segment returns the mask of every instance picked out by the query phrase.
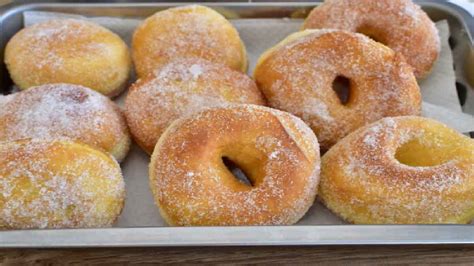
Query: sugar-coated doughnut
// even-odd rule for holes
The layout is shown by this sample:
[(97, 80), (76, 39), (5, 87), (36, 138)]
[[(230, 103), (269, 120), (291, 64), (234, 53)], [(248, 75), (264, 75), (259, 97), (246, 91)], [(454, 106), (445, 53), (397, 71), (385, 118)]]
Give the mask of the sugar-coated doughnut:
[(123, 178), (118, 163), (109, 155), (83, 144), (67, 141), (48, 141), (31, 139), (11, 142), (0, 142), (0, 229), (57, 228), (105, 227), (111, 226), (121, 212), (124, 203), (125, 191)]
[[(410, 66), (405, 62), (400, 54), (395, 53), (389, 48), (361, 34), (335, 30), (307, 30), (290, 35), (280, 43), (263, 54), (258, 61), (254, 74), (257, 84), (266, 97), (270, 106), (292, 113), (302, 118), (315, 132), (323, 150), (326, 150), (347, 134), (362, 126), (388, 116), (411, 115), (418, 115), (421, 111), (421, 95), (417, 83)], [(348, 80), (348, 98), (345, 102), (341, 100), (333, 87), (333, 83), (340, 78)]]
[[(295, 223), (302, 217), (312, 204), (316, 195), (319, 178), (319, 149), (317, 139), (309, 127), (298, 118), (290, 114), (266, 107), (251, 105), (238, 105), (231, 107), (220, 107), (206, 110), (192, 116), (175, 121), (161, 137), (152, 155), (149, 172), (151, 189), (162, 216), (170, 225), (188, 226), (195, 225), (278, 225)], [(246, 184), (237, 179), (225, 165), (226, 160), (232, 162), (246, 174), (250, 184)]]
[(230, 22), (214, 10), (204, 6), (196, 5), (177, 7), (158, 12), (144, 21), (134, 32), (132, 42), (132, 54), (136, 71), (139, 77), (144, 77), (153, 72), (158, 67), (177, 57), (198, 57), (206, 59), (213, 62), (224, 64), (236, 70), (246, 71), (247, 67), (247, 59), (245, 47), (237, 31)]
[(332, 0), (326, 0), (323, 4), (313, 9), (305, 21), (304, 26), (305, 29), (320, 29), (327, 28), (344, 30), (366, 34), (374, 39), (383, 43), (391, 48), (395, 51), (403, 54), (408, 63), (412, 66), (416, 77), (422, 78), (429, 74), (440, 52), (440, 41), (437, 29), (426, 13), (417, 5), (410, 0)]
[(224, 65), (197, 58), (183, 58), (174, 60), (156, 69), (154, 73), (132, 85), (128, 93), (125, 103), (125, 114), (132, 134), (139, 145), (147, 152), (151, 154), (160, 136), (173, 121), (181, 117), (207, 108), (224, 105), (230, 103), (243, 103), (263, 105), (266, 101), (254, 82), (247, 76)]
[(0, 96), (0, 141), (8, 141), (26, 138), (49, 139), (59, 139), (66, 138), (84, 143), (111, 153), (119, 162), (128, 154), (130, 139), (125, 119), (118, 107), (111, 100), (97, 92), (83, 86), (68, 84), (49, 84), (36, 87), (17, 93), (5, 96)]
[(25, 89), (35, 86), (52, 83), (68, 83), (86, 86), (108, 96), (114, 96), (120, 93), (127, 83), (131, 67), (131, 60), (127, 46), (118, 35), (105, 28), (94, 23), (83, 20), (69, 19), (56, 19), (32, 25), (23, 29), (14, 35), (8, 43), (5, 49), (5, 61), (11, 77), (16, 85), (21, 89)]
[(408, 116), (407, 117), (385, 118), (352, 133), (333, 146), (322, 158), (321, 180), (319, 193), (321, 198), (331, 210), (349, 222), (360, 224), (420, 224), (443, 223), (466, 223), (474, 218), (474, 140), (471, 139), (436, 121), (422, 117)]

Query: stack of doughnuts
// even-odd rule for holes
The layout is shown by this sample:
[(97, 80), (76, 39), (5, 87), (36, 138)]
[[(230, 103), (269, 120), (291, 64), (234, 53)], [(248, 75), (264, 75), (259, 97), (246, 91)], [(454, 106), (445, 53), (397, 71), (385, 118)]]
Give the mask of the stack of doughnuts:
[(119, 163), (127, 156), (131, 141), (125, 118), (117, 105), (107, 97), (117, 96), (126, 87), (131, 69), (131, 60), (127, 46), (121, 38), (104, 27), (83, 20), (61, 19), (35, 24), (20, 31), (8, 42), (5, 51), (5, 63), (12, 79), (21, 92), (0, 97), (0, 155), (2, 162), (0, 177), (0, 229), (107, 227), (113, 225), (123, 209), (125, 198), (125, 186)]
[[(292, 34), (262, 54), (258, 60), (252, 79), (245, 74), (248, 64), (245, 46), (234, 26), (217, 12), (207, 7), (196, 5), (178, 7), (160, 11), (143, 21), (133, 33), (130, 57), (127, 47), (118, 36), (98, 25), (80, 20), (53, 20), (25, 28), (11, 39), (5, 53), (5, 61), (15, 84), (23, 91), (0, 98), (0, 172), (0, 228), (63, 228), (111, 226), (121, 212), (124, 203), (125, 187), (118, 162), (125, 160), (131, 142), (128, 127), (133, 139), (150, 156), (149, 185), (162, 217), (169, 225), (184, 226), (264, 225), (290, 225), (298, 222), (313, 204), (317, 195), (328, 208), (348, 222), (368, 224), (383, 223), (466, 223), (474, 218), (474, 141), (435, 121), (421, 117), (421, 94), (416, 80), (428, 75), (439, 53), (439, 38), (434, 24), (420, 8), (409, 0), (356, 1), (328, 0), (311, 12), (300, 31)], [(132, 58), (138, 79), (129, 86), (123, 113), (108, 97), (117, 95), (127, 82), (131, 63)]]

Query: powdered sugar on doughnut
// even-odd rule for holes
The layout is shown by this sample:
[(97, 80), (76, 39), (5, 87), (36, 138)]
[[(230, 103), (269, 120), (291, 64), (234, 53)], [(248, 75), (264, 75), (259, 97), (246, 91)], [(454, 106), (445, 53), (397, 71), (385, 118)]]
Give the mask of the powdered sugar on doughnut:
[[(405, 63), (400, 55), (395, 54), (389, 49), (371, 40), (364, 35), (335, 30), (308, 30), (290, 36), (263, 56), (259, 61), (254, 76), (259, 87), (266, 96), (271, 106), (294, 114), (302, 118), (315, 132), (322, 147), (326, 149), (343, 137), (359, 127), (387, 116), (420, 114), (421, 105), (421, 97), (418, 86), (409, 66)], [(332, 85), (337, 76), (347, 78), (350, 83), (348, 103), (342, 104), (334, 90)]]
[[(88, 147), (76, 145), (68, 142), (58, 141), (50, 142), (32, 139), (27, 141), (3, 143), (0, 147), (0, 156), (2, 162), (0, 184), (0, 228), (65, 228), (110, 226), (119, 214), (123, 205), (124, 193), (124, 184), (118, 163), (111, 157), (101, 157), (96, 154), (87, 152)], [(53, 166), (61, 161), (61, 156), (75, 152), (75, 156), (71, 156), (68, 162), (60, 167)], [(102, 205), (111, 200), (116, 203), (110, 203), (104, 210)]]
[(265, 104), (263, 97), (253, 81), (245, 75), (219, 64), (197, 58), (185, 58), (175, 60), (155, 70), (154, 75), (139, 81), (133, 85), (126, 100), (126, 115), (132, 132), (142, 145), (151, 152), (158, 138), (170, 123), (177, 119), (210, 107), (225, 106), (232, 103)]
[(410, 0), (360, 0), (356, 1), (348, 0), (333, 0), (328, 1), (317, 7), (312, 11), (305, 22), (304, 29), (317, 28), (329, 28), (345, 30), (367, 34), (382, 42), (397, 52), (403, 54), (409, 64), (414, 68), (415, 74), (418, 78), (422, 78), (428, 74), (437, 59), (440, 49), (440, 39), (435, 25), (421, 8)]
[[(89, 37), (109, 30), (99, 27), (94, 24), (83, 20), (66, 19), (60, 20), (52, 20), (42, 23), (35, 24), (21, 31), (22, 37), (26, 41), (21, 45), (21, 49), (27, 54), (35, 58), (22, 58), (31, 62), (37, 62), (37, 69), (48, 68), (54, 71), (60, 71), (64, 66), (65, 59), (62, 55), (67, 54), (76, 54), (74, 56), (103, 58), (102, 54), (110, 52), (110, 47), (103, 43), (91, 42), (83, 41), (91, 38)], [(57, 44), (64, 44), (64, 42), (73, 42), (76, 41), (79, 46), (75, 44), (70, 46)]]
[(177, 7), (161, 11), (146, 19), (136, 30), (133, 37), (133, 55), (138, 75), (142, 78), (153, 72), (157, 68), (176, 58), (183, 57), (198, 57), (226, 65), (236, 70), (244, 70), (246, 66), (246, 58), (245, 49), (235, 28), (223, 17), (213, 10), (203, 6), (195, 5)]
[(48, 84), (7, 96), (9, 100), (3, 103), (0, 113), (0, 140), (7, 141), (27, 138), (50, 139), (66, 138), (80, 141), (93, 146), (98, 147), (110, 152), (114, 147), (128, 138), (127, 130), (124, 119), (116, 106), (106, 97), (90, 89), (81, 86), (68, 84)]
[[(211, 225), (290, 224), (296, 222), (312, 204), (319, 179), (319, 153), (316, 139), (310, 129), (300, 120), (285, 113), (267, 108), (248, 105), (243, 105), (227, 108), (214, 108), (175, 122), (166, 132), (155, 150), (150, 167), (150, 183), (161, 210), (165, 217), (173, 217), (168, 222), (181, 225)], [(220, 156), (226, 156), (236, 161), (232, 151), (221, 153), (219, 146), (226, 150), (239, 145), (246, 145), (247, 158), (260, 158), (258, 165), (253, 166), (261, 170), (264, 176), (251, 176), (256, 186), (250, 187), (234, 180), (222, 164)], [(252, 135), (252, 142), (242, 141), (237, 136)], [(212, 152), (206, 156), (200, 152), (208, 150)], [(184, 142), (185, 146), (177, 145)], [(196, 144), (202, 142), (202, 147)]]
[[(348, 214), (352, 207), (366, 209), (373, 215), (372, 222), (381, 223), (435, 223), (440, 222), (444, 223), (464, 221), (464, 216), (467, 210), (474, 208), (474, 202), (465, 199), (472, 191), (472, 177), (474, 161), (474, 154), (468, 151), (474, 147), (471, 140), (436, 122), (425, 118), (413, 117), (384, 118), (351, 134), (331, 149), (323, 158), (322, 190), (323, 198), (335, 212), (342, 214), (344, 218), (357, 222), (366, 221), (360, 216)], [(405, 144), (415, 140), (425, 146), (434, 148), (451, 155), (436, 165), (428, 166), (414, 166), (401, 163), (395, 156), (397, 150)], [(455, 153), (445, 150), (447, 144), (457, 148)], [(338, 196), (339, 189), (345, 190), (347, 194)], [(352, 205), (347, 205), (346, 200), (350, 200)], [(456, 138), (450, 139), (456, 134)]]

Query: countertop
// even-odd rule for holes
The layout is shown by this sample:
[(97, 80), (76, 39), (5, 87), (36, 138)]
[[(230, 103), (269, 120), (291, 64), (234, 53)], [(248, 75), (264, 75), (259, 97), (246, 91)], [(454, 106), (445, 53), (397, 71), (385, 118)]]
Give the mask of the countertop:
[(362, 264), (395, 264), (399, 265), (404, 264), (460, 264), (471, 265), (474, 261), (474, 246), (394, 246), (388, 247), (372, 246), (346, 247), (200, 247), (170, 248), (129, 248), (65, 249), (22, 249), (0, 250), (0, 261), (1, 265), (8, 264), (20, 265), (29, 264), (57, 264), (82, 263), (86, 264), (161, 263), (174, 263), (178, 264), (191, 263), (220, 264), (224, 263), (235, 264), (269, 264), (273, 263), (290, 264)]

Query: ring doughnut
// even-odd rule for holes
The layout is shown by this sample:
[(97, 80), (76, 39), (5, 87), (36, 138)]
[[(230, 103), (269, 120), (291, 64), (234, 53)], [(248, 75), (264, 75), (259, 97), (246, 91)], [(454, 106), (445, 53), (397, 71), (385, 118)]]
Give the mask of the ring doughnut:
[[(302, 118), (313, 130), (317, 136), (323, 150), (328, 149), (347, 134), (362, 126), (388, 116), (411, 115), (418, 115), (421, 111), (421, 96), (419, 88), (410, 66), (406, 64), (401, 55), (361, 34), (335, 30), (307, 30), (290, 35), (280, 43), (263, 54), (258, 61), (254, 74), (254, 78), (267, 99), (270, 106), (293, 114)], [(347, 80), (348, 98), (344, 101), (340, 98), (334, 88), (335, 84), (338, 79)]]
[(245, 72), (247, 68), (247, 60), (245, 47), (237, 31), (230, 22), (214, 10), (204, 6), (196, 5), (187, 6), (172, 8), (158, 12), (144, 21), (136, 30), (133, 35), (132, 44), (132, 54), (136, 70), (139, 77), (144, 77), (152, 72), (158, 67), (177, 57), (200, 57), (216, 63), (220, 63), (228, 66), (233, 69)]
[(422, 78), (428, 75), (438, 57), (440, 50), (440, 41), (437, 28), (424, 11), (410, 0), (359, 0), (355, 1), (351, 0), (326, 0), (323, 4), (313, 9), (305, 21), (303, 29), (319, 29), (328, 28), (344, 30), (361, 33), (369, 36), (376, 40), (381, 42), (404, 56), (408, 64), (412, 65), (416, 78)]
[(346, 220), (358, 224), (420, 224), (443, 223), (466, 223), (474, 218), (474, 140), (471, 139), (436, 121), (422, 117), (408, 116), (407, 117), (385, 118), (352, 133), (332, 147), (322, 158), (321, 180), (319, 193), (322, 200), (328, 208)]
[(117, 95), (125, 88), (131, 68), (131, 60), (127, 46), (120, 37), (109, 30), (97, 24), (83, 20), (71, 19), (56, 19), (32, 25), (23, 29), (13, 36), (5, 48), (5, 63), (14, 82), (20, 89), (24, 89), (45, 84), (56, 83), (68, 83), (80, 85), (91, 88), (103, 94), (111, 97)]
[(60, 228), (108, 227), (114, 223), (123, 208), (125, 193), (124, 183), (118, 163), (111, 156), (83, 144), (63, 140), (58, 141), (29, 140), (9, 142), (0, 142), (0, 229)]
[(125, 101), (125, 114), (132, 134), (137, 142), (147, 153), (151, 154), (161, 134), (173, 121), (183, 116), (211, 107), (225, 105), (229, 103), (244, 103), (264, 105), (265, 101), (261, 93), (254, 82), (247, 76), (224, 65), (218, 64), (200, 58), (183, 58), (174, 60), (156, 69), (154, 73), (146, 78), (139, 80), (131, 86)]
[(0, 96), (0, 141), (9, 141), (27, 138), (48, 139), (59, 139), (66, 138), (87, 144), (105, 151), (111, 154), (120, 162), (128, 152), (131, 143), (125, 119), (117, 106), (111, 100), (97, 92), (83, 86), (68, 84), (49, 84), (36, 87), (6, 96)]
[[(162, 217), (171, 225), (187, 226), (194, 225), (275, 225), (296, 223), (306, 212), (312, 204), (316, 195), (319, 178), (319, 149), (317, 140), (313, 132), (298, 118), (287, 113), (265, 107), (253, 105), (238, 105), (231, 107), (220, 107), (203, 111), (190, 117), (177, 120), (163, 133), (152, 155), (150, 166), (150, 184), (156, 203), (159, 207)], [(225, 164), (226, 160), (235, 164), (247, 175), (250, 184), (239, 181)]]

